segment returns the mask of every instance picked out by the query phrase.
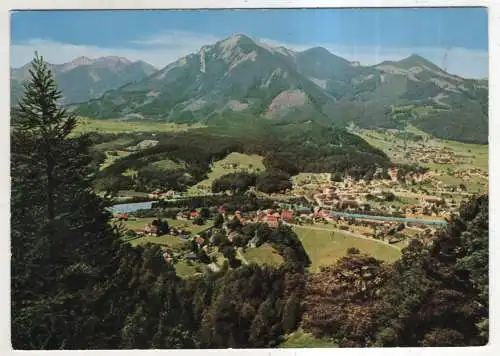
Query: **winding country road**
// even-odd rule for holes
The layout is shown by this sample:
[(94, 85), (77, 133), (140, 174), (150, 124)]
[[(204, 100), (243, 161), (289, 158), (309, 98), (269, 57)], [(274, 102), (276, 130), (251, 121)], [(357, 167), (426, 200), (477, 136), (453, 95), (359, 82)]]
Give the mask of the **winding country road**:
[(249, 263), (247, 259), (246, 259), (241, 251), (241, 247), (240, 247), (236, 250), (237, 254), (237, 257), (246, 265), (250, 264)]

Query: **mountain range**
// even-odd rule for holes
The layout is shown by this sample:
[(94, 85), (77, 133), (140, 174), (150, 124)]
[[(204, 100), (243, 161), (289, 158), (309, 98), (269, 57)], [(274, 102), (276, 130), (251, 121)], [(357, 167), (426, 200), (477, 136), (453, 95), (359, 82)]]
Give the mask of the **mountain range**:
[[(63, 94), (64, 102), (68, 104), (73, 103), (81, 103), (93, 99), (101, 97), (106, 91), (119, 88), (125, 84), (141, 80), (153, 73), (158, 69), (147, 63), (142, 61), (137, 61), (133, 62), (121, 57), (111, 56), (92, 59), (85, 57), (80, 57), (70, 62), (58, 65), (48, 64), (49, 69), (53, 72), (57, 83)], [(16, 103), (23, 92), (23, 82), (29, 78), (29, 70), (31, 67), (31, 62), (22, 67), (15, 69), (11, 69), (11, 103)]]
[[(467, 79), (448, 73), (422, 56), (414, 55), (399, 61), (386, 61), (374, 66), (363, 66), (334, 55), (324, 48), (316, 47), (299, 52), (282, 47), (273, 47), (242, 34), (237, 34), (211, 45), (203, 46), (198, 52), (187, 55), (157, 71), (145, 63), (122, 61), (121, 67), (125, 72), (119, 73), (106, 67), (98, 82), (93, 82), (97, 62), (81, 65), (60, 65), (55, 72), (68, 102), (75, 102), (74, 98), (83, 99), (85, 95), (92, 100), (70, 107), (77, 113), (84, 116), (104, 118), (166, 120), (176, 122), (208, 121), (221, 116), (232, 116), (235, 120), (248, 114), (272, 120), (313, 120), (330, 124), (346, 125), (352, 123), (365, 127), (400, 128), (410, 123), (438, 137), (483, 143), (488, 140), (488, 82), (484, 80)], [(76, 80), (77, 75), (67, 75), (75, 70), (86, 80)], [(120, 73), (128, 73), (129, 77)]]

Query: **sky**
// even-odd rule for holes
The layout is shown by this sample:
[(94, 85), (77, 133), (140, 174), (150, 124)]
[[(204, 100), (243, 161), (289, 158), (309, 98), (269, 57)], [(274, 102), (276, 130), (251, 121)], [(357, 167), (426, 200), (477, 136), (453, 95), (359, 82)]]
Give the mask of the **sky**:
[(400, 60), (412, 54), (419, 54), (451, 73), (465, 77), (484, 78), (488, 77), (488, 19), (487, 10), (483, 8), (408, 8), (404, 9), (283, 9), (261, 10), (189, 10), (41, 11), (19, 11), (11, 13), (11, 67), (19, 67), (29, 62), (36, 50), (51, 63), (58, 64), (70, 61), (80, 56), (94, 58), (111, 55), (123, 56), (130, 60), (143, 60), (157, 67), (161, 68), (187, 54), (197, 52), (203, 45), (212, 44), (239, 32), (271, 45), (281, 45), (298, 51), (317, 46), (324, 47), (333, 53), (352, 61), (358, 61), (364, 65), (373, 65), (386, 60)]

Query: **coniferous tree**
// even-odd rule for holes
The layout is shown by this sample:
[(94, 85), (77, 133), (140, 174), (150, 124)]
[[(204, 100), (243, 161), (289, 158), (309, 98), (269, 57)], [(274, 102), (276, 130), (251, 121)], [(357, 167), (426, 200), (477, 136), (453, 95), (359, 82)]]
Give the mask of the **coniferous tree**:
[(56, 85), (52, 73), (38, 54), (33, 61), (29, 80), (25, 85), (25, 93), (17, 108), (12, 111), (11, 148), (11, 165), (12, 187), (11, 203), (12, 251), (12, 328), (13, 344), (15, 348), (71, 348), (81, 342), (85, 342), (85, 338), (77, 339), (78, 330), (83, 327), (79, 322), (87, 323), (84, 317), (87, 307), (82, 300), (81, 290), (100, 282), (100, 277), (109, 265), (99, 262), (112, 260), (112, 247), (117, 238), (107, 223), (109, 216), (105, 211), (106, 202), (94, 194), (91, 189), (92, 168), (89, 153), (90, 142), (87, 136), (71, 136), (77, 119), (57, 104), (62, 97)]

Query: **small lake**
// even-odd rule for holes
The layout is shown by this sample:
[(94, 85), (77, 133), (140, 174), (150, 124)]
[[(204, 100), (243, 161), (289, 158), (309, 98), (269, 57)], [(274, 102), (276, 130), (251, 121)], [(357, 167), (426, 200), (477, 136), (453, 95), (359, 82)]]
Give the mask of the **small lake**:
[(108, 208), (109, 211), (113, 213), (131, 213), (140, 210), (147, 209), (151, 209), (153, 203), (156, 203), (156, 201), (150, 201), (146, 202), (130, 203), (118, 204), (114, 205)]

